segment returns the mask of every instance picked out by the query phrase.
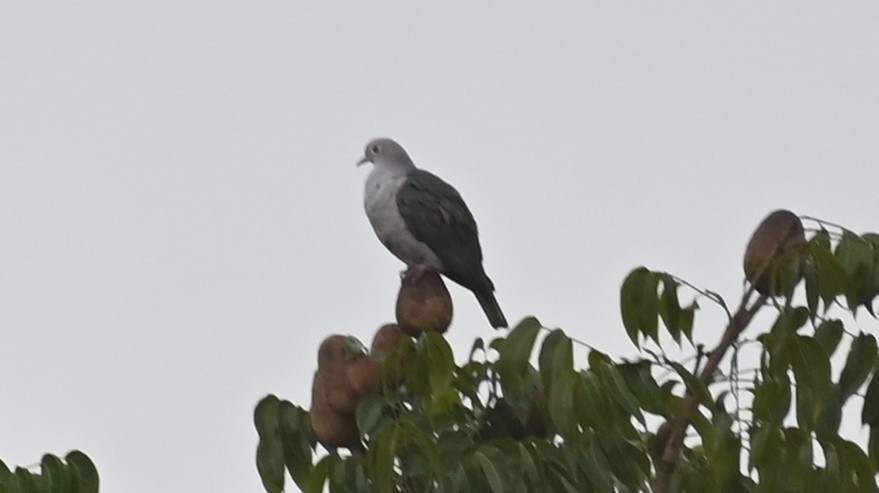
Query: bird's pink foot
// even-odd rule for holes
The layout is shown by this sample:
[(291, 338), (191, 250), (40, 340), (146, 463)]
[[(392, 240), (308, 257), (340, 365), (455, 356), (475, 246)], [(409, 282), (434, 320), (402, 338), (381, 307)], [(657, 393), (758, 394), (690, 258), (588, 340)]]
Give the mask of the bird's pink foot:
[(425, 273), (431, 270), (428, 266), (421, 264), (417, 264), (410, 267), (405, 271), (402, 274), (403, 279), (408, 282), (417, 283)]

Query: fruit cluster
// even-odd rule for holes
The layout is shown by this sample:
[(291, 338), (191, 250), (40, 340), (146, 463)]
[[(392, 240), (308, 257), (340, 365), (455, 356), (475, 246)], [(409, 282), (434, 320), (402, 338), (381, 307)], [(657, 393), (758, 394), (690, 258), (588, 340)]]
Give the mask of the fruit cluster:
[(439, 274), (431, 271), (424, 271), (414, 275), (407, 275), (402, 278), (396, 305), (396, 323), (385, 324), (376, 331), (368, 353), (360, 341), (351, 336), (334, 334), (324, 339), (318, 351), (318, 367), (313, 379), (310, 421), (316, 437), (325, 448), (332, 449), (343, 447), (348, 448), (354, 456), (362, 456), (365, 452), (355, 418), (356, 407), (365, 397), (379, 392), (383, 386), (394, 387), (400, 384), (400, 375), (388, 370), (383, 364), (405, 338), (418, 337), (422, 332), (431, 331), (444, 333), (450, 325), (453, 311), (450, 295)]

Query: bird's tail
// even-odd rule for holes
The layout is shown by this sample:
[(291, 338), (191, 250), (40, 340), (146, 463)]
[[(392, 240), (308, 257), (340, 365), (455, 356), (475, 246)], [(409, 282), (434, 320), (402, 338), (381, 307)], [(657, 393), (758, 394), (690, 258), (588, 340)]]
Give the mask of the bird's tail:
[(488, 290), (484, 290), (479, 292), (474, 292), (477, 299), (493, 328), (505, 328), (509, 326), (502, 311), (492, 291)]

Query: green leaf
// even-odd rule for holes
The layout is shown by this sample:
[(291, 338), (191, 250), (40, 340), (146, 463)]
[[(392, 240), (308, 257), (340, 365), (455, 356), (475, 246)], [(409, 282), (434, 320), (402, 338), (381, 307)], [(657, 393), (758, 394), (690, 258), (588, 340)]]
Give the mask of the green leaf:
[(442, 463), (437, 444), (433, 439), (433, 435), (426, 433), (423, 428), (410, 421), (405, 421), (401, 423), (408, 442), (414, 444), (420, 452), (422, 457), (425, 461), (427, 468), (427, 472), (433, 477), (439, 477), (442, 469)]
[(549, 391), (549, 410), (551, 418), (557, 429), (562, 435), (574, 433), (577, 429), (577, 421), (574, 404), (574, 395), (577, 378), (577, 374), (557, 375)]
[(494, 465), (482, 450), (478, 450), (473, 453), (474, 460), (476, 460), (482, 471), (491, 489), (495, 493), (504, 493), (504, 488), (500, 475)]
[(468, 361), (473, 361), (474, 356), (478, 353), (485, 353), (485, 341), (481, 338), (476, 338), (473, 343), (470, 351), (468, 357)]
[(41, 462), (40, 481), (43, 492), (52, 493), (69, 493), (75, 490), (71, 480), (70, 473), (61, 459), (51, 454), (45, 454), (42, 458)]
[(875, 469), (879, 469), (879, 427), (871, 426), (870, 431), (868, 445), (868, 453), (871, 460)]
[(774, 333), (781, 333), (792, 334), (798, 331), (809, 319), (809, 312), (807, 308), (803, 307), (786, 307), (779, 315), (771, 330)]
[(680, 316), (680, 326), (682, 332), (691, 344), (693, 343), (692, 334), (695, 312), (699, 307), (698, 303), (694, 301), (687, 307), (682, 309)]
[(391, 491), (395, 481), (394, 466), (394, 461), (400, 446), (405, 440), (405, 436), (401, 424), (397, 422), (385, 429), (371, 441), (368, 453), (368, 463), (372, 466), (371, 469), (375, 486), (377, 491)]
[(567, 373), (573, 370), (573, 356), (572, 341), (564, 333), (561, 329), (555, 329), (543, 340), (538, 360), (541, 379), (545, 388), (551, 387), (553, 381), (557, 378), (557, 374), (564, 369)]
[(818, 274), (813, 261), (808, 260), (803, 267), (803, 275), (805, 282), (805, 287), (807, 303), (810, 312), (810, 316), (814, 318), (818, 314), (819, 288)]
[(305, 488), (303, 488), (305, 493), (322, 493), (324, 490), (324, 486), (330, 474), (331, 469), (335, 461), (338, 460), (338, 455), (331, 453), (331, 454), (322, 458), (312, 469), (308, 477)]
[(73, 473), (77, 487), (77, 493), (98, 493), (99, 489), (99, 478), (97, 469), (91, 459), (85, 454), (77, 450), (73, 450), (67, 454), (64, 458)]
[(642, 484), (646, 471), (643, 467), (649, 467), (649, 461), (645, 451), (639, 449), (615, 433), (602, 433), (598, 435), (601, 447), (614, 474), (626, 487), (636, 490)]
[(817, 274), (819, 294), (824, 304), (825, 310), (829, 309), (834, 298), (839, 295), (844, 294), (849, 283), (848, 276), (833, 254), (828, 247), (812, 245), (811, 247), (812, 253), (812, 262), (815, 266)]
[(641, 362), (622, 364), (617, 367), (626, 382), (627, 386), (633, 393), (641, 407), (645, 411), (658, 415), (665, 415), (667, 412), (662, 392), (651, 372), (652, 364), (648, 361), (639, 361)]
[(874, 369), (879, 358), (879, 353), (877, 353), (877, 344), (874, 336), (861, 333), (852, 343), (845, 365), (841, 373), (839, 383), (843, 398), (846, 399), (857, 391), (863, 384)]
[(758, 428), (751, 436), (751, 452), (749, 458), (749, 469), (757, 468), (761, 473), (761, 479), (765, 480), (766, 471), (774, 472), (780, 469), (779, 464), (782, 454), (782, 449), (784, 437), (782, 432), (778, 427), (770, 425)]
[(791, 340), (795, 341), (791, 353), (791, 364), (797, 384), (797, 398), (798, 404), (804, 404), (808, 401), (812, 409), (811, 418), (816, 417), (824, 400), (828, 397), (831, 389), (830, 368), (830, 362), (821, 346), (814, 338), (803, 336), (797, 336)]
[(593, 434), (590, 438), (585, 455), (585, 460), (580, 462), (586, 471), (587, 477), (597, 493), (614, 493), (614, 481), (611, 473), (611, 469), (606, 457), (596, 437)]
[(829, 397), (822, 403), (822, 407), (820, 415), (816, 423), (816, 434), (820, 437), (827, 437), (837, 435), (840, 427), (842, 416), (842, 407), (844, 403), (839, 385), (834, 385)]
[[(537, 362), (540, 366), (540, 378), (543, 383), (543, 388), (550, 388), (555, 377), (556, 366), (555, 359), (558, 355), (565, 352), (564, 347), (571, 344), (571, 339), (560, 329), (556, 329), (543, 339), (543, 343), (540, 348), (540, 354), (537, 358)], [(573, 369), (573, 348), (572, 346), (571, 366)]]
[(9, 479), (12, 474), (7, 465), (0, 459), (0, 487), (2, 487)]
[(678, 284), (670, 274), (662, 274), (660, 277), (663, 286), (658, 305), (659, 314), (668, 332), (674, 341), (680, 345), (681, 328), (680, 324), (681, 320), (681, 308), (677, 294)]
[(369, 484), (363, 464), (355, 460), (343, 459), (337, 455), (333, 455), (331, 461), (330, 470), (328, 476), (330, 493), (357, 493), (370, 491)]
[(365, 398), (358, 404), (355, 417), (358, 429), (361, 433), (368, 434), (373, 433), (384, 416), (387, 408), (385, 398), (380, 395), (370, 395)]
[(455, 366), (453, 353), (448, 343), (441, 334), (433, 332), (424, 332), (421, 340), (425, 345), (427, 356), (427, 363), (429, 367), (429, 378), (432, 396), (435, 402), (438, 396), (444, 394), (451, 385), (453, 378)]
[(531, 455), (531, 452), (528, 445), (518, 441), (517, 446), (519, 454), (519, 461), (526, 479), (532, 487), (540, 483), (540, 476), (536, 465)]
[(577, 493), (578, 491), (571, 483), (573, 476), (568, 463), (566, 459), (559, 448), (550, 443), (543, 441), (539, 441), (534, 444), (536, 449), (534, 456), (539, 457), (539, 463), (543, 464), (543, 476), (545, 485), (541, 490), (555, 493), (560, 492)]
[(832, 320), (825, 320), (815, 329), (815, 338), (824, 350), (828, 358), (833, 355), (841, 339), (844, 328), (843, 323), (837, 319)]
[(451, 480), (451, 485), (448, 490), (450, 493), (467, 492), (471, 491), (468, 477), (465, 468), (460, 465), (454, 469)]
[(459, 462), (462, 455), (472, 446), (473, 442), (470, 432), (458, 429), (442, 433), (437, 439), (437, 448), (442, 462), (455, 464)]
[(707, 460), (711, 463), (713, 479), (716, 484), (729, 484), (734, 475), (740, 468), (740, 457), (741, 445), (731, 430), (733, 419), (729, 414), (719, 409), (713, 416), (713, 424), (714, 432), (710, 435), (710, 439), (704, 441), (704, 448)]
[(279, 437), (265, 437), (260, 440), (257, 447), (256, 460), (256, 465), (264, 487), (268, 493), (281, 493), (284, 489), (284, 469), (285, 465), (284, 460), (283, 446)]
[(529, 367), (529, 363), (535, 340), (542, 324), (534, 317), (528, 317), (521, 322), (511, 331), (498, 350), (500, 356), (495, 366), (504, 384), (514, 388), (518, 388)]
[(591, 349), (587, 357), (587, 359), (590, 369), (596, 370), (600, 367), (614, 364), (613, 360), (606, 354), (600, 351), (593, 349)]
[(285, 400), (280, 402), (278, 415), (280, 434), (284, 452), (284, 462), (292, 478), (300, 489), (304, 488), (313, 466), (312, 454), (316, 441), (311, 428), (309, 415), (307, 411)]
[(755, 420), (759, 423), (765, 423), (780, 427), (789, 412), (792, 396), (790, 382), (786, 373), (782, 373), (777, 375), (769, 375), (765, 380), (755, 387), (754, 394), (753, 410)]
[(597, 373), (602, 386), (608, 391), (610, 396), (631, 416), (635, 417), (642, 425), (646, 426), (646, 422), (640, 408), (639, 403), (626, 384), (624, 379), (614, 365), (610, 364), (603, 364), (597, 368)]
[(580, 493), (580, 490), (574, 487), (570, 480), (566, 477), (565, 472), (562, 468), (558, 467), (548, 467), (547, 482), (550, 487), (550, 491), (555, 492)]
[(458, 394), (452, 386), (456, 368), (454, 355), (449, 344), (441, 334), (434, 332), (424, 332), (418, 339), (418, 353), (421, 357), (420, 361), (408, 361), (407, 370), (412, 366), (427, 367), (427, 382), (430, 390), (422, 388), (418, 395), (429, 398), (425, 400), (425, 411), (430, 415), (442, 414), (459, 402)]
[(600, 385), (597, 375), (592, 372), (584, 372), (578, 380), (578, 382), (575, 386), (573, 396), (575, 404), (575, 409), (580, 418), (580, 422), (586, 427), (604, 428), (610, 426), (613, 420), (613, 412), (607, 402)]
[(862, 423), (870, 426), (879, 425), (879, 372), (875, 372), (866, 391), (863, 408), (862, 409)]
[(802, 277), (802, 265), (804, 262), (799, 251), (794, 256), (786, 256), (780, 259), (780, 263), (777, 268), (779, 293), (790, 300)]
[(784, 430), (785, 442), (785, 456), (787, 468), (787, 483), (786, 490), (797, 491), (802, 491), (805, 485), (805, 479), (811, 471), (813, 460), (812, 442), (810, 434), (801, 429), (789, 427)]
[(658, 320), (659, 302), (657, 294), (658, 276), (644, 267), (639, 267), (632, 271), (625, 279), (621, 288), (621, 313), (626, 331), (633, 343), (636, 347), (640, 345), (639, 334), (643, 334), (658, 342)]
[(9, 490), (16, 493), (37, 493), (41, 492), (37, 476), (25, 469), (17, 466), (14, 473), (14, 478), (11, 482)]
[(260, 439), (257, 448), (256, 465), (264, 487), (268, 493), (281, 493), (284, 488), (284, 457), (283, 444), (280, 436), (278, 415), (280, 402), (274, 395), (269, 395), (260, 401), (257, 405), (254, 412), (254, 421)]
[(667, 362), (683, 380), (689, 391), (691, 393), (697, 397), (699, 403), (705, 405), (713, 411), (716, 407), (714, 401), (711, 396), (706, 387), (701, 381), (701, 380), (691, 373), (679, 363), (672, 361), (667, 361)]
[(257, 405), (254, 411), (254, 420), (255, 426), (260, 437), (273, 435), (277, 433), (278, 429), (278, 411), (280, 404), (280, 400), (275, 396), (270, 394), (263, 398)]
[(819, 439), (819, 444), (821, 445), (825, 459), (824, 475), (823, 480), (819, 486), (823, 486), (823, 490), (818, 491), (832, 491), (840, 486), (841, 478), (839, 455), (833, 443), (829, 441)]
[(800, 427), (805, 430), (810, 431), (814, 429), (816, 417), (816, 408), (822, 404), (820, 400), (816, 398), (813, 391), (806, 385), (802, 384), (798, 384), (795, 390), (796, 400), (796, 408), (797, 422)]
[(849, 308), (855, 311), (860, 304), (869, 307), (869, 302), (875, 294), (873, 287), (874, 255), (872, 245), (860, 237), (851, 233), (845, 233), (837, 246), (835, 255), (840, 265), (850, 280), (845, 293)]
[(355, 486), (354, 491), (358, 493), (370, 491), (370, 482), (366, 472), (364, 464), (355, 460), (350, 460), (345, 462), (352, 465)]
[(334, 456), (330, 470), (329, 479), (329, 493), (354, 493), (354, 487), (356, 480), (353, 476), (353, 471), (349, 464), (350, 462)]
[(841, 461), (848, 464), (854, 470), (859, 486), (859, 491), (873, 493), (876, 489), (875, 473), (871, 463), (864, 451), (857, 445), (849, 441), (837, 437), (836, 442), (836, 447), (839, 452)]

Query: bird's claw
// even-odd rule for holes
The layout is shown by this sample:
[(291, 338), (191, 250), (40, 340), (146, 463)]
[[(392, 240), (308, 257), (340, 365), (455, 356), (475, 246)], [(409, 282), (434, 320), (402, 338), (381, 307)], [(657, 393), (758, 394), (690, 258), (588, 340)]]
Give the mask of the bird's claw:
[(420, 280), (423, 275), (431, 269), (427, 266), (422, 264), (417, 264), (410, 267), (405, 271), (404, 270), (401, 274), (402, 279), (407, 282), (416, 283)]

